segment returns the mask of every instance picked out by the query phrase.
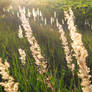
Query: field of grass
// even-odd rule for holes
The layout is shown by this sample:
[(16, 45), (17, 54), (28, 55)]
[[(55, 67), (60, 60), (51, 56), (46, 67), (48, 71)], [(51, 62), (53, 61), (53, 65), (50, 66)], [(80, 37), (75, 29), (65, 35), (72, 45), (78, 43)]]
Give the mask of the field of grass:
[[(19, 22), (17, 18), (11, 17), (10, 19), (6, 17), (7, 18), (0, 18), (0, 58), (1, 56), (3, 60), (8, 59), (6, 60), (10, 63), (10, 67), (9, 72), (14, 78), (16, 80), (14, 81), (19, 83), (19, 88), (20, 92), (51, 92), (50, 88), (45, 85), (44, 82), (43, 76), (42, 76), (38, 73), (37, 68), (35, 64), (35, 61), (30, 50), (30, 46), (26, 38), (19, 39), (18, 36), (18, 28)], [(44, 27), (40, 25), (40, 26), (36, 24), (31, 22), (32, 23), (30, 23), (32, 27), (33, 33), (41, 48), (42, 53), (48, 62), (49, 75), (51, 79), (50, 80), (52, 84), (55, 89), (55, 92), (82, 92), (80, 82), (82, 81), (78, 78), (77, 73), (77, 66), (76, 69), (75, 74), (73, 78), (72, 73), (69, 69), (68, 70), (67, 63), (65, 58), (64, 49), (62, 48), (62, 44), (60, 40), (59, 41), (59, 36), (60, 36), (56, 28), (49, 27), (46, 26)], [(80, 30), (79, 31), (83, 36), (83, 41), (85, 46), (88, 51), (89, 57), (88, 55), (87, 61), (87, 65), (90, 67), (91, 71), (91, 76), (92, 74), (92, 35), (92, 31), (90, 30), (88, 30), (84, 32)], [(22, 65), (20, 59), (19, 60), (20, 54), (19, 56), (18, 49), (20, 48), (24, 49), (27, 55), (26, 58), (26, 64), (24, 65)], [(0, 92), (4, 92), (3, 86), (2, 88), (0, 85)], [(0, 80), (1, 82), (2, 78), (0, 75)], [(66, 32), (68, 36), (68, 32), (66, 30)]]

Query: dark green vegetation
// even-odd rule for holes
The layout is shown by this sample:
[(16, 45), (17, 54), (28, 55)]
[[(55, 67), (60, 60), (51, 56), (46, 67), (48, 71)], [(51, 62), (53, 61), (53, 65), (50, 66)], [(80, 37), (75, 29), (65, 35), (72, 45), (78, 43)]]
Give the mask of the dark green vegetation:
[[(15, 78), (16, 82), (19, 82), (19, 88), (20, 92), (51, 92), (51, 91), (43, 82), (43, 78), (37, 71), (37, 70), (34, 59), (33, 58), (30, 50), (29, 49), (29, 43), (28, 43), (26, 38), (20, 39), (18, 37), (18, 27), (20, 23), (20, 22), (16, 16), (17, 15), (11, 16), (8, 14), (10, 13), (2, 13), (0, 17), (0, 57), (4, 58), (2, 59), (7, 59), (11, 66), (10, 69), (10, 74)], [(81, 81), (77, 76), (77, 66), (76, 68), (74, 78), (72, 75), (71, 71), (67, 68), (67, 64), (65, 58), (64, 50), (63, 50), (61, 41), (59, 39), (59, 34), (57, 28), (50, 27), (49, 25), (45, 26), (39, 25), (39, 21), (36, 23), (35, 24), (31, 18), (30, 20), (30, 24), (32, 27), (33, 32), (41, 48), (43, 56), (47, 59), (48, 63), (49, 74), (51, 77), (51, 84), (52, 82), (54, 89), (55, 87), (55, 92), (82, 92), (81, 89), (80, 83)], [(87, 50), (89, 55), (87, 59), (87, 65), (90, 67), (91, 71), (91, 76), (92, 74), (92, 31), (91, 27), (92, 23), (92, 15), (90, 11), (92, 10), (91, 6), (90, 8), (86, 7), (87, 8), (82, 8), (74, 9), (74, 13), (76, 18), (75, 23), (75, 24), (79, 25), (77, 27), (79, 31), (82, 35), (84, 44)], [(55, 9), (58, 13), (59, 22), (61, 23), (62, 17), (64, 20), (63, 12), (61, 9), (55, 8), (50, 8), (44, 7), (43, 9), (41, 5), (41, 9), (44, 13), (48, 19), (49, 22), (49, 18), (52, 14)], [(21, 48), (25, 50), (27, 55), (26, 61), (27, 63), (23, 66), (20, 61), (19, 58), (18, 49)], [(66, 23), (65, 21), (65, 26), (67, 37), (68, 39), (69, 37), (69, 32), (68, 32)], [(3, 87), (0, 87), (0, 92), (4, 92)], [(86, 22), (84, 21), (88, 21), (89, 25), (84, 23)], [(5, 17), (2, 17), (3, 14), (5, 14)], [(0, 77), (0, 82), (1, 80), (1, 75)], [(71, 42), (69, 39), (69, 42)], [(76, 62), (75, 59), (74, 62)]]

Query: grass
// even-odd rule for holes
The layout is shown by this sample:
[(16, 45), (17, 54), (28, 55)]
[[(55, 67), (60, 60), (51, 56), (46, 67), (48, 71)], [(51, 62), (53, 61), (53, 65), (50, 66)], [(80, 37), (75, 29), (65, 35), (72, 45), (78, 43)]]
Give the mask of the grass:
[[(19, 88), (20, 92), (46, 92), (47, 89), (47, 92), (51, 92), (51, 91), (45, 84), (44, 86), (43, 78), (37, 71), (37, 67), (36, 67), (34, 59), (30, 50), (29, 49), (29, 43), (28, 43), (26, 38), (20, 39), (19, 39), (17, 34), (18, 32), (18, 27), (16, 23), (14, 26), (13, 21), (14, 23), (14, 19), (13, 17), (10, 21), (10, 23), (6, 22), (7, 20), (8, 19), (2, 20), (4, 19), (0, 19), (0, 57), (1, 57), (8, 60), (11, 66), (10, 69), (10, 74), (14, 77), (17, 82), (19, 82)], [(61, 45), (62, 45), (60, 40), (59, 39), (59, 35), (57, 31), (57, 29), (55, 29), (48, 27), (43, 27), (32, 23), (32, 29), (34, 30), (33, 32), (37, 40), (40, 45), (42, 52), (43, 56), (44, 55), (48, 62), (49, 75), (51, 76), (51, 84), (52, 82), (54, 89), (55, 87), (55, 92), (83, 92), (81, 91), (80, 80), (77, 76), (77, 72), (75, 70), (75, 76), (73, 77), (71, 72), (67, 67), (64, 51)], [(92, 72), (92, 61), (91, 63), (92, 57), (92, 32), (88, 31), (81, 34), (83, 34), (83, 41), (88, 51), (89, 55), (87, 63), (91, 70)], [(27, 55), (26, 62), (26, 63), (24, 66), (22, 65), (20, 60), (19, 59), (18, 48), (20, 48), (24, 49)], [(3, 87), (0, 86), (0, 92), (4, 92)], [(0, 81), (2, 80), (0, 75)]]

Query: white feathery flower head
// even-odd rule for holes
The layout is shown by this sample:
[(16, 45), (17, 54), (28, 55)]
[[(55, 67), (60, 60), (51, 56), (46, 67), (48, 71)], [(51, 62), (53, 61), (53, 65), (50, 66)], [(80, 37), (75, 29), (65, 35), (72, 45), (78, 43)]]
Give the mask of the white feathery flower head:
[(23, 31), (20, 25), (19, 24), (18, 36), (19, 38), (23, 38)]
[(65, 17), (67, 21), (69, 32), (70, 30), (70, 36), (72, 40), (73, 41), (71, 45), (75, 53), (75, 57), (77, 61), (77, 63), (79, 66), (79, 73), (78, 74), (79, 78), (83, 79), (82, 80), (81, 84), (83, 92), (92, 92), (92, 85), (90, 79), (91, 76), (89, 75), (90, 69), (87, 67), (86, 62), (86, 58), (88, 55), (88, 53), (86, 49), (83, 44), (82, 39), (82, 35), (81, 34), (77, 32), (77, 29), (75, 25), (74, 24), (74, 17), (75, 19), (73, 12), (71, 8), (69, 10), (69, 15), (67, 11), (64, 11)]
[(65, 32), (62, 26), (62, 25), (59, 24), (58, 19), (57, 22), (57, 26), (59, 30), (60, 36), (60, 40), (62, 40), (62, 44), (64, 49), (66, 59), (68, 68), (71, 69), (73, 76), (74, 74), (75, 65), (72, 63), (72, 56), (69, 46), (69, 44), (65, 35)]
[(51, 22), (51, 26), (53, 24), (53, 20), (51, 16), (50, 20)]
[(36, 20), (37, 14), (35, 9), (33, 7), (32, 12), (34, 19), (35, 22)]
[(42, 12), (40, 10), (40, 17), (42, 17)]
[[(26, 37), (30, 45), (30, 49), (32, 52), (32, 54), (35, 60), (35, 64), (37, 65), (39, 73), (44, 74), (42, 73), (46, 73), (47, 75), (48, 72), (47, 67), (47, 63), (44, 61), (46, 61), (44, 57), (43, 57), (41, 53), (41, 49), (34, 35), (33, 34), (33, 33), (28, 20), (26, 17), (25, 13), (21, 12), (24, 10), (21, 8), (19, 8), (20, 17), (19, 15), (19, 17), (22, 23), (22, 25), (24, 29)], [(53, 90), (52, 84), (49, 82), (51, 81), (47, 82), (47, 80), (45, 80), (47, 84), (48, 82), (51, 86), (49, 87)], [(50, 78), (49, 79), (50, 81)]]
[(46, 17), (44, 21), (46, 22), (44, 24), (46, 25), (47, 24), (47, 20)]
[(38, 7), (36, 12), (39, 17), (40, 15), (40, 11)]
[(32, 52), (32, 54), (34, 58), (36, 61), (41, 63), (42, 59), (44, 63), (45, 58), (44, 60), (44, 58), (41, 54), (41, 52), (40, 47), (35, 38), (33, 35), (33, 33), (28, 20), (27, 19), (25, 15), (22, 11), (22, 7), (21, 10), (19, 7), (19, 11), (21, 15), (20, 17), (19, 17), (22, 23), (22, 25), (24, 28), (25, 33), (25, 37), (26, 37), (31, 46), (30, 49)]
[(9, 68), (10, 66), (8, 62), (7, 61), (6, 59), (4, 64), (2, 63), (2, 59), (0, 57), (0, 74), (2, 77), (2, 79), (6, 82), (0, 82), (0, 86), (3, 86), (5, 91), (8, 92), (19, 92), (18, 89), (18, 83), (16, 83), (14, 82), (14, 78), (13, 77), (9, 75)]
[(51, 26), (54, 22), (54, 18), (52, 16), (50, 20), (51, 22)]
[(32, 12), (32, 13), (34, 17), (35, 10), (33, 7)]
[(21, 49), (18, 49), (20, 55), (20, 59), (22, 64), (25, 65), (26, 61), (26, 54), (24, 50), (20, 48)]
[(57, 18), (56, 19), (56, 26), (58, 27), (59, 26), (59, 22)]

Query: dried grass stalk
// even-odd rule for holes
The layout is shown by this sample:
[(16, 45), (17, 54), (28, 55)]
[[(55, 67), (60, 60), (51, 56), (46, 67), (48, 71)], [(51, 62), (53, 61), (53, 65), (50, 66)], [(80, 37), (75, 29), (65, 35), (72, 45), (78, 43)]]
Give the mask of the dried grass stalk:
[(68, 28), (70, 31), (70, 36), (73, 42), (72, 41), (72, 45), (71, 43), (73, 49), (75, 53), (75, 58), (76, 56), (77, 63), (79, 66), (79, 70), (78, 74), (79, 78), (81, 78), (82, 81), (81, 84), (83, 92), (92, 92), (92, 87), (90, 79), (91, 76), (89, 75), (90, 69), (87, 67), (86, 62), (86, 58), (88, 55), (88, 53), (83, 44), (82, 39), (82, 35), (81, 34), (77, 32), (76, 26), (74, 24), (74, 15), (72, 10), (70, 7), (69, 11), (69, 15), (67, 11), (64, 11), (65, 17), (67, 21), (68, 27)]
[(36, 62), (34, 63), (37, 65), (39, 73), (43, 75), (43, 73), (47, 74), (48, 77), (45, 79), (46, 82), (52, 90), (52, 92), (53, 92), (54, 89), (53, 88), (51, 83), (50, 82), (50, 77), (48, 75), (47, 63), (44, 57), (42, 56), (40, 47), (35, 37), (34, 36), (31, 28), (28, 20), (26, 17), (25, 12), (24, 14), (23, 8), (19, 7), (19, 12), (20, 16), (19, 17), (22, 23), (23, 29), (24, 27), (26, 37), (30, 45), (30, 49), (32, 52), (32, 54)]
[(60, 36), (60, 40), (62, 40), (62, 43), (66, 57), (67, 65), (69, 69), (71, 69), (73, 75), (74, 75), (74, 71), (75, 65), (73, 64), (71, 51), (70, 52), (69, 44), (65, 35), (65, 32), (62, 26), (63, 25), (60, 25), (57, 21), (57, 26), (59, 30)]
[(0, 82), (0, 85), (3, 86), (5, 91), (8, 92), (19, 92), (18, 89), (18, 83), (16, 82), (15, 84), (14, 79), (13, 77), (9, 75), (9, 70), (8, 69), (10, 66), (8, 62), (6, 60), (4, 64), (2, 63), (2, 59), (0, 57), (0, 75), (1, 75), (4, 82)]

